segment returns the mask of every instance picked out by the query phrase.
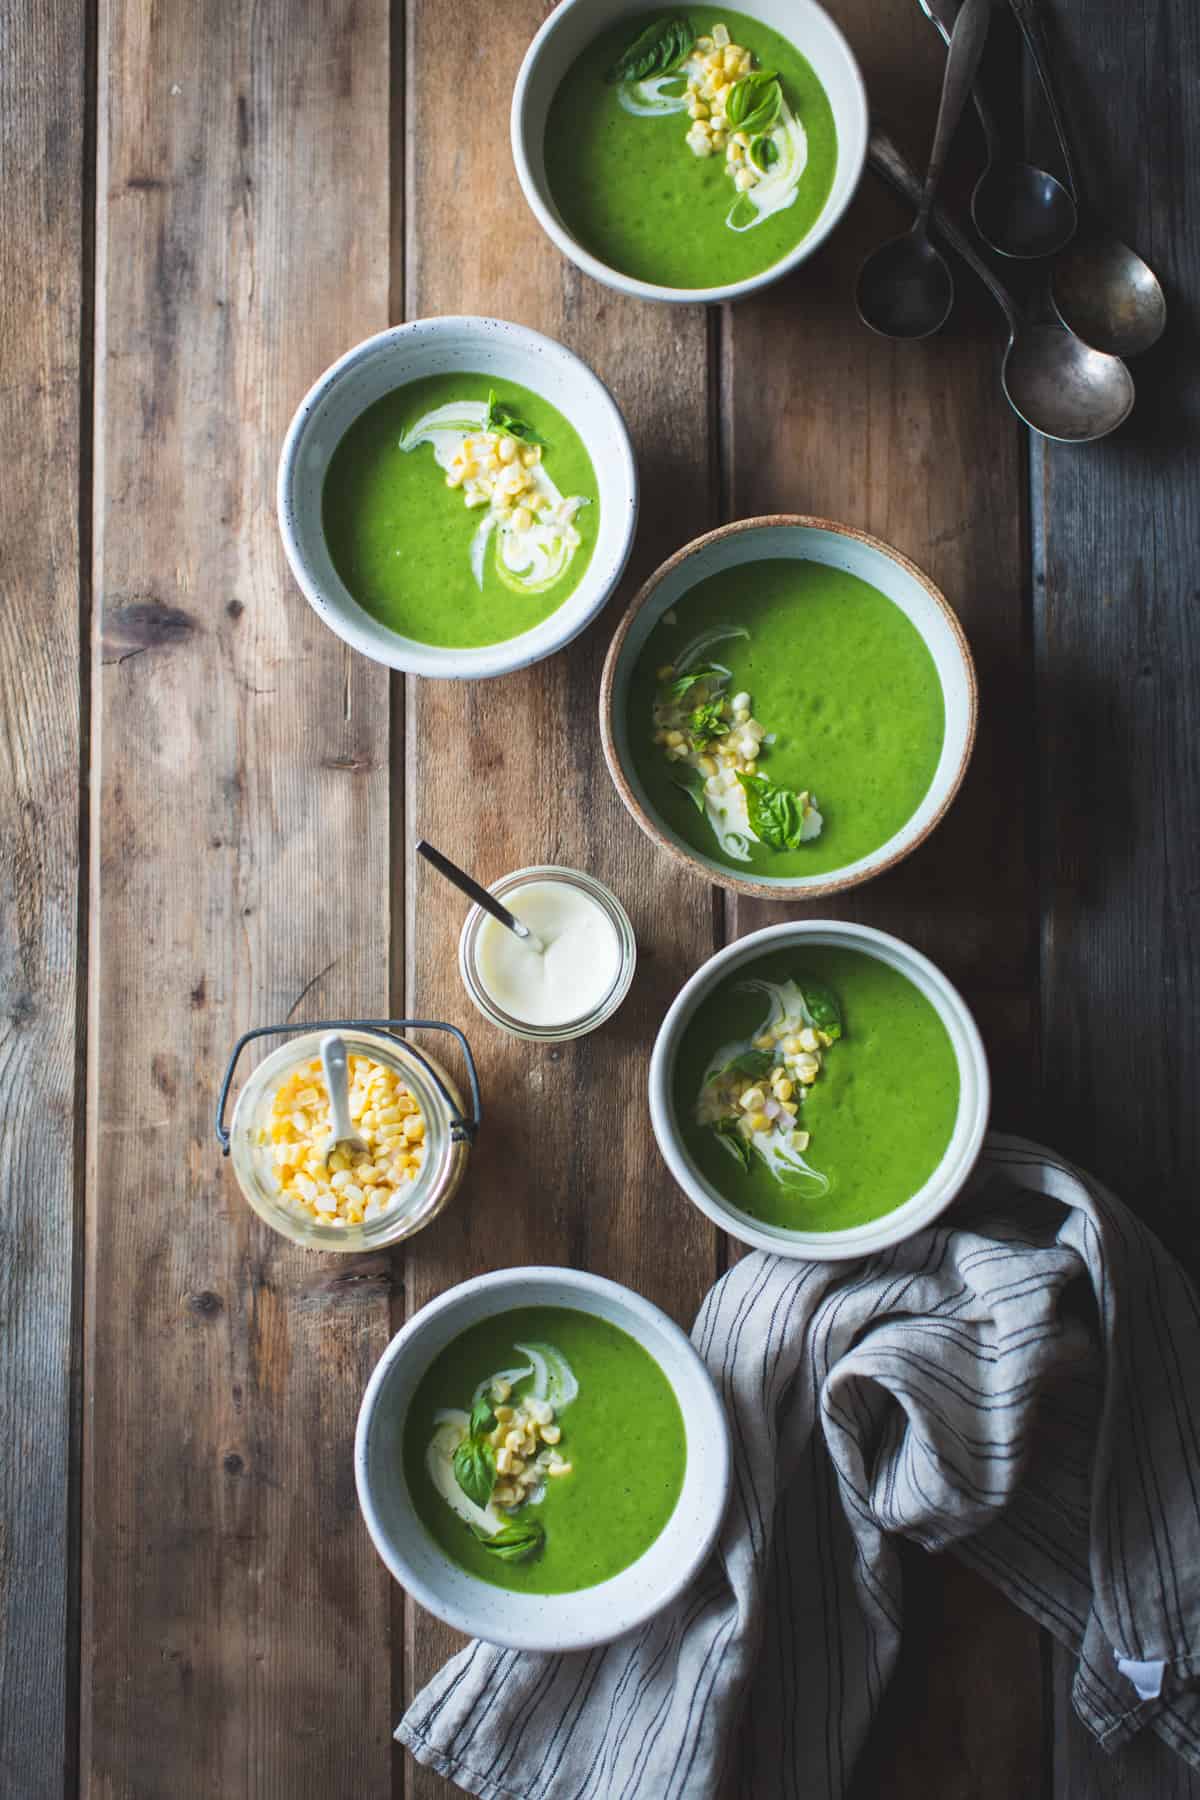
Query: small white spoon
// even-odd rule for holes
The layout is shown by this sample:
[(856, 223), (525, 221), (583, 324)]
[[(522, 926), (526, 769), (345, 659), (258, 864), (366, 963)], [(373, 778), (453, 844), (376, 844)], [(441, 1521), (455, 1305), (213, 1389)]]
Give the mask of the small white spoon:
[(349, 1109), (348, 1078), (348, 1059), (344, 1040), (336, 1033), (328, 1033), (320, 1041), (320, 1055), (332, 1116), (332, 1134), (326, 1143), (323, 1158), (327, 1166), (330, 1157), (339, 1150), (348, 1155), (371, 1155), (364, 1140), (354, 1132)]

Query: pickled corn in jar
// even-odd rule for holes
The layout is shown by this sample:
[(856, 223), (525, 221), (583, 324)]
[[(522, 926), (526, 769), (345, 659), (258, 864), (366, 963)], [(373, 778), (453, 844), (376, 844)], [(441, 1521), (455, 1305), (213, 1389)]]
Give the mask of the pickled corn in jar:
[[(363, 1251), (399, 1242), (429, 1223), (452, 1198), (462, 1178), (480, 1114), (477, 1074), (467, 1041), (455, 1027), (421, 1021), (421, 1027), (446, 1031), (458, 1041), (466, 1062), (473, 1101), (469, 1116), (454, 1080), (432, 1055), (399, 1035), (405, 1021), (345, 1021), (298, 1027), (266, 1027), (246, 1034), (236, 1045), (224, 1077), (216, 1131), (248, 1202), (268, 1224), (295, 1243), (322, 1250)], [(358, 1151), (326, 1154), (332, 1129), (320, 1051), (321, 1039), (332, 1030), (341, 1036), (347, 1052), (352, 1127), (364, 1144)], [(254, 1069), (240, 1090), (229, 1129), (224, 1124), (226, 1103), (238, 1059), (249, 1041), (278, 1034), (287, 1038)]]

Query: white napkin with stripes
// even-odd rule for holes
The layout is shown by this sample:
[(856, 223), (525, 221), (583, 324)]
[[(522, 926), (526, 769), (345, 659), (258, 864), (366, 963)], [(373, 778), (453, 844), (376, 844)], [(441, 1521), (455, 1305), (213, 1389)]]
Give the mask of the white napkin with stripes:
[(1200, 1769), (1200, 1558), (1200, 1313), (1190, 1284), (1154, 1237), (1110, 1193), (1051, 1153), (1017, 1138), (992, 1136), (967, 1192), (939, 1223), (885, 1253), (850, 1264), (805, 1264), (754, 1254), (738, 1262), (707, 1297), (692, 1334), (725, 1399), (734, 1439), (734, 1493), (717, 1554), (685, 1598), (642, 1629), (591, 1654), (531, 1655), (475, 1643), (454, 1657), (413, 1703), (395, 1733), (417, 1758), (482, 1800), (696, 1800), (722, 1793), (758, 1800), (842, 1796), (899, 1652), (903, 1608), (896, 1536), (954, 1554), (978, 1570), (1076, 1653), (1074, 1707), (1099, 1742), (1113, 1748), (1147, 1726)]

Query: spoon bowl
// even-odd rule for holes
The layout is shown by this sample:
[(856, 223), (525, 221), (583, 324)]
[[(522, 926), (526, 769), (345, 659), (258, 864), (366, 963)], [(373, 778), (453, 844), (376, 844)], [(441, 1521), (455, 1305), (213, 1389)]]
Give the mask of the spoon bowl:
[[(1142, 258), (1108, 229), (1095, 223), (1090, 207), (1082, 207), (1089, 224), (1083, 241), (1057, 264), (1051, 279), (1051, 302), (1063, 324), (1095, 350), (1113, 356), (1133, 355), (1149, 348), (1163, 332), (1166, 320), (1165, 298), (1157, 278)], [(1052, 70), (1052, 59), (1038, 0), (1010, 0), (1048, 105), (1072, 193), (1079, 197), (1082, 191)]]
[(926, 178), (919, 196), (915, 221), (909, 232), (882, 245), (862, 263), (856, 287), (856, 303), (862, 321), (881, 335), (913, 341), (930, 335), (944, 326), (954, 303), (954, 279), (948, 264), (929, 238), (929, 217), (948, 152), (974, 81), (988, 33), (992, 0), (964, 0), (948, 38), (948, 51), (940, 101)]
[(1050, 172), (1027, 163), (1000, 161), (986, 168), (975, 188), (971, 205), (973, 222), (982, 239), (1000, 254), (1012, 259), (1031, 259), (1051, 256), (1063, 250), (1075, 235), (1078, 222), (1077, 206), (1066, 188)]
[(1062, 322), (1096, 350), (1120, 356), (1137, 354), (1151, 347), (1164, 332), (1166, 321), (1165, 295), (1155, 274), (1138, 254), (1115, 237), (1107, 234), (1084, 237), (1055, 266), (1051, 286), (1052, 302)]
[[(1049, 172), (1007, 154), (997, 125), (978, 87), (973, 97), (985, 145), (986, 162), (972, 196), (972, 218), (982, 239), (998, 253), (1012, 259), (1031, 259), (1055, 254), (1069, 243), (1078, 225), (1078, 211), (1071, 192)], [(957, 17), (957, 0), (918, 0), (921, 7), (948, 46)]]
[[(1091, 348), (1062, 323), (1047, 317), (1022, 318), (1010, 293), (956, 225), (939, 210), (933, 214), (940, 236), (980, 278), (1004, 314), (1009, 333), (1002, 369), (1003, 390), (1014, 412), (1039, 435), (1062, 442), (1081, 443), (1104, 437), (1124, 422), (1134, 404), (1134, 383), (1126, 365), (1117, 357)], [(886, 134), (876, 128), (870, 142), (870, 163), (907, 200), (915, 204), (922, 193), (917, 175)]]
[(1057, 321), (1047, 319), (1018, 324), (1006, 350), (1002, 367), (1002, 387), (1014, 411), (1040, 435), (1063, 442), (1083, 443), (1102, 438), (1118, 428), (1131, 413), (1135, 397), (1134, 383), (1127, 367), (1119, 358), (1094, 349)]
[(915, 229), (883, 244), (866, 259), (859, 272), (855, 299), (860, 317), (873, 331), (895, 339), (914, 340), (932, 335), (941, 329), (950, 315), (954, 299), (954, 281), (947, 262), (923, 232)]

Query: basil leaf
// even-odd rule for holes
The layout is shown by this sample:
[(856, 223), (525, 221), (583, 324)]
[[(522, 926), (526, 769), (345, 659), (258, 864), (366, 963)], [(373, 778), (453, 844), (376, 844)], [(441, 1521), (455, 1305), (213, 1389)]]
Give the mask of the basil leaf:
[(742, 77), (734, 85), (726, 100), (725, 113), (731, 127), (745, 131), (749, 135), (768, 131), (776, 121), (782, 106), (782, 90), (774, 71), (761, 70)]
[(495, 1480), (495, 1457), (491, 1445), (477, 1437), (467, 1436), (455, 1450), (452, 1463), (454, 1474), (460, 1488), (480, 1508), (488, 1506)]
[(723, 701), (717, 700), (700, 704), (691, 712), (689, 720), (689, 731), (696, 749), (702, 750), (717, 738), (728, 734), (730, 726), (722, 717)]
[(721, 1069), (715, 1072), (709, 1079), (714, 1082), (732, 1073), (745, 1074), (754, 1079), (758, 1079), (769, 1074), (775, 1063), (774, 1052), (754, 1049), (739, 1053)]
[(481, 1437), (495, 1429), (497, 1421), (490, 1402), (485, 1393), (476, 1401), (470, 1414), (469, 1433), (471, 1437)]
[(775, 849), (793, 849), (800, 847), (804, 815), (800, 797), (791, 790), (777, 786), (768, 776), (761, 774), (749, 775), (739, 770), (738, 780), (746, 794), (749, 820), (753, 830), (762, 842)]
[(753, 139), (750, 145), (749, 155), (755, 166), (765, 173), (779, 160), (780, 154), (779, 148), (773, 138), (765, 134), (761, 134)]
[(711, 666), (705, 666), (679, 677), (667, 684), (667, 693), (673, 697), (680, 698), (699, 682), (706, 681), (714, 681), (723, 686), (729, 679), (725, 671)]
[(545, 1535), (544, 1527), (537, 1520), (512, 1521), (495, 1533), (490, 1534), (477, 1527), (471, 1527), (477, 1539), (485, 1549), (504, 1562), (520, 1562), (526, 1560), (538, 1552), (544, 1543)]
[(715, 1121), (710, 1127), (718, 1142), (733, 1155), (747, 1173), (752, 1170), (752, 1153), (750, 1145), (737, 1130), (735, 1121), (730, 1118)]
[(694, 42), (694, 33), (688, 20), (681, 16), (669, 16), (652, 22), (637, 36), (607, 72), (605, 78), (609, 83), (643, 80), (651, 76), (667, 72), (686, 57)]
[(673, 776), (673, 784), (690, 798), (700, 814), (704, 817), (706, 810), (703, 782), (698, 770), (688, 769)]
[(488, 411), (484, 428), (489, 432), (510, 436), (527, 444), (548, 447), (547, 442), (525, 421), (506, 404), (498, 399), (494, 390), (489, 390)]
[(822, 983), (805, 983), (802, 990), (804, 1002), (815, 1029), (836, 1040), (841, 1037), (843, 1030), (842, 1014), (839, 1003), (832, 990)]

